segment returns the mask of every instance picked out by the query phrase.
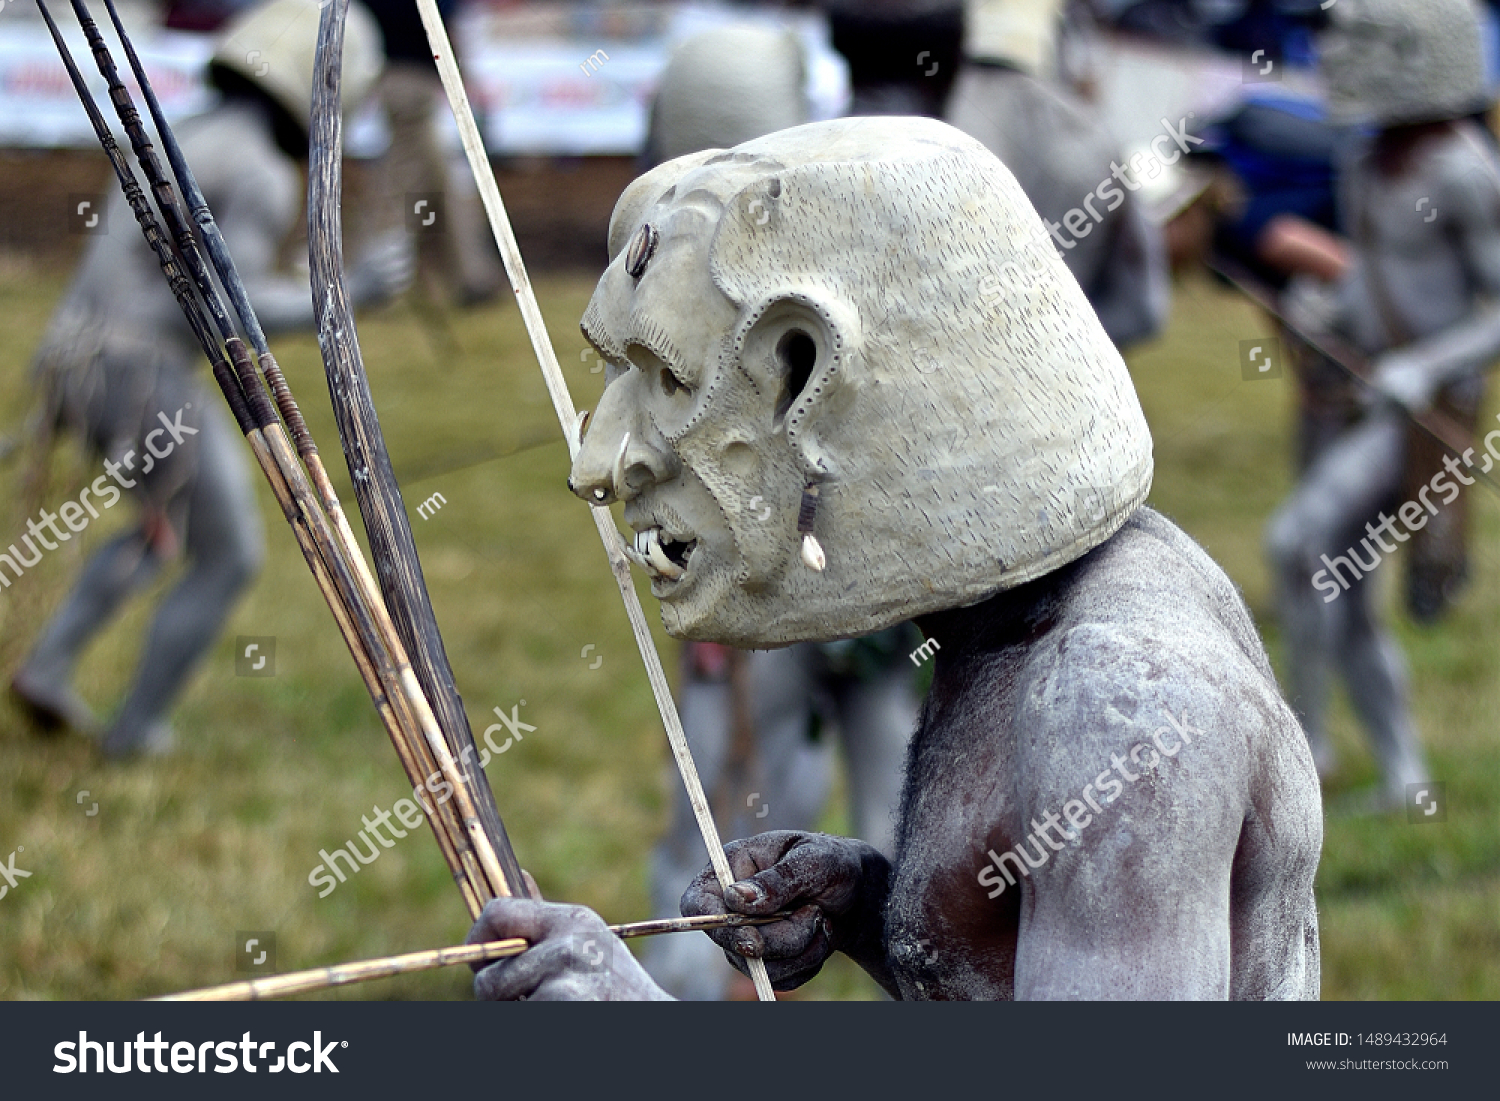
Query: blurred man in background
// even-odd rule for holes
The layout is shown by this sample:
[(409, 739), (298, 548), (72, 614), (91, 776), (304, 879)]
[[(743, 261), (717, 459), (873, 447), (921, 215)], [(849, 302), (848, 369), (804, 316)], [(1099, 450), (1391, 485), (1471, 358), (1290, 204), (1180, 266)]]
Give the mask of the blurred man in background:
[[(390, 147), (382, 162), (385, 213), (397, 225), (419, 225), (431, 215), (435, 233), (412, 233), (422, 279), (430, 299), (472, 306), (495, 300), (503, 283), (499, 260), (485, 224), (476, 186), (461, 156), (456, 171), (442, 143), (437, 114), (440, 104), (446, 109), (442, 85), (414, 0), (365, 0), (380, 26), (386, 62), (377, 90), (390, 131)], [(452, 28), (460, 0), (442, 0), (437, 6), (446, 24)], [(440, 204), (441, 210), (424, 209), (419, 218), (410, 207), (424, 199)]]
[(1287, 313), (1303, 330), (1341, 334), (1371, 358), (1378, 397), (1342, 425), (1331, 422), (1311, 448), (1301, 481), (1270, 522), (1267, 537), (1288, 645), (1291, 694), (1322, 773), (1335, 766), (1325, 722), (1328, 673), (1337, 667), (1372, 744), (1383, 778), (1374, 805), (1390, 809), (1404, 804), (1408, 786), (1431, 779), (1410, 713), (1405, 664), (1397, 643), (1381, 621), (1371, 576), (1386, 555), (1428, 527), (1426, 548), (1414, 557), (1409, 596), (1418, 615), (1436, 615), (1464, 578), (1461, 515), (1454, 503), (1475, 479), (1465, 474), (1473, 449), (1457, 458), (1423, 441), (1415, 448), (1409, 413), (1440, 407), (1472, 431), (1482, 396), (1482, 376), (1500, 352), (1500, 161), (1491, 137), (1469, 117), (1492, 103), (1482, 54), (1479, 10), (1473, 0), (1340, 0), (1321, 46), (1333, 122), (1375, 128), (1339, 175), (1340, 208), (1353, 245), (1343, 264), (1331, 253), (1326, 280), (1302, 281), (1289, 291)]
[(1326, 0), (1091, 0), (1105, 19), (1124, 30), (1181, 44), (1204, 44), (1239, 53), (1264, 48), (1291, 64), (1309, 63), (1312, 56), (1311, 26), (1314, 18), (1331, 6)]
[(1092, 106), (1060, 80), (1064, 0), (967, 0), (963, 67), (947, 106), (947, 121), (987, 146), (1010, 169), (1049, 228), (1058, 249), (1115, 344), (1122, 348), (1156, 334), (1165, 322), (1169, 304), (1169, 287), (1159, 230), (1148, 223), (1136, 194), (1142, 182), (1117, 169), (1118, 145)]
[(850, 115), (917, 115), (941, 117), (959, 67), (963, 34), (963, 0), (819, 0), (818, 6), (828, 13), (832, 45), (849, 63), (852, 92)]
[[(1352, 260), (1352, 246), (1342, 232), (1336, 196), (1337, 162), (1348, 137), (1328, 121), (1325, 106), (1312, 98), (1260, 87), (1205, 129), (1206, 145), (1194, 155), (1192, 173), (1199, 177), (1201, 198), (1184, 208), (1167, 228), (1174, 269), (1207, 259), (1260, 286), (1265, 297), (1279, 297), (1308, 280), (1325, 283), (1342, 278)], [(1298, 386), (1297, 469), (1300, 476), (1329, 442), (1361, 415), (1358, 388), (1348, 372), (1318, 353), (1273, 317)]]
[(793, 30), (757, 23), (733, 23), (694, 34), (673, 48), (652, 102), (646, 148), (646, 167), (704, 149), (728, 148), (761, 135), (810, 121), (809, 106), (805, 90), (806, 66), (801, 44)]
[[(163, 599), (149, 630), (134, 680), (102, 743), (111, 757), (166, 751), (173, 741), (167, 716), (193, 669), (211, 647), (234, 603), (255, 575), (263, 554), (262, 531), (243, 449), (218, 397), (202, 386), (194, 369), (202, 355), (121, 193), (113, 194), (108, 212), (119, 231), (94, 238), (36, 356), (36, 370), (50, 419), (85, 440), (117, 484), (140, 502), (141, 520), (97, 551), (11, 682), (14, 696), (44, 729), (95, 730), (95, 716), (71, 685), (82, 650), (114, 617), (127, 597), (145, 587), (179, 554), (188, 559), (182, 577)], [(223, 95), (217, 106), (175, 128), (234, 258), (262, 324), (268, 332), (312, 328), (315, 319), (308, 282), (275, 274), (274, 257), (305, 205), (299, 163), (307, 160), (313, 62), (319, 6), (316, 0), (270, 0), (231, 19), (210, 61), (209, 80)], [(402, 290), (410, 276), (410, 259), (403, 241), (383, 242), (350, 272), (350, 292), (357, 303), (378, 302)], [(381, 68), (378, 33), (367, 11), (351, 7), (344, 58), (345, 104), (356, 105), (373, 87)]]

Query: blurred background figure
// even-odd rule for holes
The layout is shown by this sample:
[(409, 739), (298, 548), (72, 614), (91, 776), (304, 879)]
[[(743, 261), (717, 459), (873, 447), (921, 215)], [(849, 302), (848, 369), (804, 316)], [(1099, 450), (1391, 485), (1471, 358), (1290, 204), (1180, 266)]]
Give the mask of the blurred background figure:
[[(916, 724), (920, 701), (911, 653), (924, 642), (915, 628), (908, 624), (869, 636), (828, 643), (806, 643), (771, 651), (741, 651), (711, 643), (684, 643), (679, 704), (682, 720), (723, 837), (745, 837), (769, 830), (816, 829), (833, 787), (835, 743), (842, 752), (848, 798), (848, 832), (891, 854), (908, 742)], [(641, 959), (653, 978), (676, 996), (687, 1000), (752, 999), (754, 994), (707, 937), (654, 938)], [(704, 866), (703, 844), (685, 796), (677, 792), (669, 831), (653, 851), (651, 865), (653, 908), (659, 916), (677, 916), (680, 894)]]
[[(87, 643), (168, 563), (184, 555), (187, 569), (163, 599), (149, 630), (134, 680), (102, 743), (109, 757), (165, 751), (172, 742), (167, 716), (192, 670), (211, 647), (235, 601), (253, 578), (263, 555), (263, 536), (242, 444), (218, 394), (201, 385), (194, 369), (202, 355), (120, 191), (111, 185), (108, 214), (120, 231), (94, 237), (35, 357), (35, 371), (50, 422), (81, 437), (141, 506), (141, 521), (98, 550), (12, 680), (12, 693), (43, 728), (94, 732), (95, 716), (71, 686), (75, 667)], [(308, 283), (275, 274), (273, 258), (304, 207), (300, 162), (306, 162), (318, 7), (316, 0), (272, 0), (231, 19), (213, 54), (208, 78), (223, 96), (216, 107), (175, 127), (267, 332), (312, 328), (314, 319)], [(350, 13), (344, 59), (345, 104), (353, 107), (372, 89), (381, 69), (378, 32), (369, 14), (355, 4)], [(374, 303), (402, 290), (410, 276), (409, 251), (401, 240), (383, 242), (350, 272), (350, 291), (357, 303)]]
[[(446, 153), (438, 124), (438, 112), (447, 110), (442, 86), (414, 0), (367, 0), (366, 4), (378, 22), (387, 60), (377, 90), (390, 132), (390, 145), (382, 164), (383, 211), (391, 222), (409, 227), (416, 250), (421, 284), (429, 301), (469, 307), (495, 300), (502, 286), (502, 270), (484, 216), (476, 185), (461, 153)], [(461, 0), (443, 0), (437, 6), (447, 25), (453, 28)], [(422, 230), (429, 217), (432, 233)]]
[(963, 0), (819, 0), (818, 5), (828, 14), (832, 45), (849, 63), (852, 92), (849, 115), (919, 115), (940, 118), (960, 66), (963, 31)]
[[(1161, 211), (1173, 272), (1204, 262), (1232, 273), (1237, 280), (1259, 291), (1263, 300), (1275, 301), (1298, 279), (1331, 282), (1342, 277), (1351, 262), (1352, 246), (1340, 231), (1335, 167), (1351, 135), (1330, 124), (1322, 100), (1260, 84), (1204, 129), (1206, 144), (1160, 188), (1168, 206)], [(1296, 469), (1301, 474), (1328, 442), (1360, 415), (1357, 385), (1345, 371), (1308, 346), (1274, 314), (1268, 319), (1275, 325), (1297, 384), (1298, 409)]]
[(1166, 321), (1170, 292), (1160, 231), (1149, 223), (1137, 195), (1142, 182), (1118, 169), (1119, 146), (1095, 109), (1062, 80), (1064, 0), (968, 0), (965, 10), (964, 64), (947, 106), (947, 121), (980, 141), (1005, 163), (1051, 230), (1056, 245), (1116, 346), (1124, 347), (1154, 335)]
[(774, 131), (799, 125), (810, 120), (803, 49), (795, 32), (766, 24), (732, 23), (695, 34), (674, 48), (663, 72), (651, 108), (645, 159), (649, 167), (702, 149), (730, 147)]
[(168, 0), (164, 7), (163, 25), (169, 29), (186, 31), (211, 32), (218, 31), (230, 17), (255, 5), (255, 0)]
[[(832, 789), (834, 742), (843, 748), (851, 833), (891, 853), (907, 744), (916, 724), (919, 700), (910, 653), (923, 642), (915, 628), (905, 625), (865, 638), (748, 652), (708, 643), (685, 643), (678, 700), (684, 727), (723, 836), (741, 837), (768, 830), (815, 828)], [(724, 148), (809, 120), (802, 46), (791, 31), (746, 22), (700, 32), (676, 48), (664, 72), (652, 110), (648, 148), (653, 163), (710, 148)], [(692, 1000), (720, 1000), (746, 985), (706, 936), (656, 938), (642, 956), (651, 977), (676, 997)], [(677, 916), (680, 894), (703, 867), (703, 845), (685, 794), (676, 785), (671, 823), (651, 858), (652, 903), (656, 915)], [(903, 70), (900, 81), (921, 82), (921, 70)], [(890, 105), (898, 100), (894, 92), (877, 100)]]
[[(1463, 465), (1412, 425), (1405, 412), (1439, 407), (1472, 433), (1483, 396), (1482, 375), (1500, 352), (1500, 164), (1491, 136), (1468, 117), (1492, 103), (1482, 53), (1479, 11), (1473, 0), (1342, 0), (1320, 45), (1333, 122), (1370, 128), (1338, 162), (1339, 219), (1351, 243), (1330, 239), (1315, 207), (1272, 218), (1255, 236), (1254, 255), (1264, 267), (1301, 274), (1288, 284), (1283, 313), (1304, 330), (1342, 335), (1373, 360), (1376, 396), (1357, 392), (1315, 362), (1305, 366), (1301, 482), (1269, 522), (1267, 537), (1289, 651), (1290, 694), (1324, 775), (1336, 766), (1325, 725), (1328, 673), (1338, 669), (1381, 768), (1382, 784), (1370, 801), (1379, 810), (1404, 805), (1408, 785), (1431, 780), (1410, 712), (1405, 661), (1381, 617), (1371, 576), (1386, 555), (1408, 541), (1408, 601), (1417, 619), (1432, 620), (1451, 602), (1467, 574), (1464, 548)], [(1281, 122), (1281, 144), (1311, 168), (1329, 139), (1316, 129)]]
[(1276, 57), (1291, 65), (1310, 64), (1314, 53), (1312, 30), (1326, 6), (1326, 0), (1092, 0), (1097, 9), (1113, 24), (1126, 31), (1179, 44), (1201, 44), (1236, 53), (1249, 52), (1257, 48), (1276, 49)]

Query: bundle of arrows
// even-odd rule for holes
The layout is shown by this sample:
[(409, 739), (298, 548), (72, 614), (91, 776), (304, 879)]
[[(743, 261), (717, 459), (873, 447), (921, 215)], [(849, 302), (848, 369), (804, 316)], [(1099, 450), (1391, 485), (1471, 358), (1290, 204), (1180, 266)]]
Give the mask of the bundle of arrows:
[[(289, 386), (278, 367), (222, 237), (112, 1), (104, 1), (170, 167), (169, 177), (100, 29), (82, 0), (70, 0), (150, 192), (149, 197), (89, 89), (44, 1), (36, 0), (65, 67), (143, 232), (211, 367), (212, 375), (263, 472), (351, 654), (408, 778), (415, 787), (438, 773), (450, 779), (455, 795), (433, 805), (428, 822), (472, 918), (494, 897), (526, 895), (524, 879), (486, 778), (476, 765), (476, 748), (444, 648), (364, 371), (342, 266), (340, 73), (346, 0), (333, 0), (322, 9), (314, 84), (308, 219), (314, 303), (326, 373), (342, 445), (376, 568), (367, 563)], [(581, 426), (556, 359), (474, 120), (435, 0), (416, 2), (500, 251), (570, 450), (576, 454)], [(619, 535), (607, 508), (595, 508), (594, 516), (715, 873), (726, 887), (733, 879), (632, 580)], [(431, 967), (505, 957), (525, 949), (522, 941), (423, 952), (218, 989), (218, 997), (266, 997)], [(645, 923), (649, 928), (615, 927), (623, 935), (706, 928), (702, 921)], [(760, 998), (774, 998), (762, 961), (750, 961)]]

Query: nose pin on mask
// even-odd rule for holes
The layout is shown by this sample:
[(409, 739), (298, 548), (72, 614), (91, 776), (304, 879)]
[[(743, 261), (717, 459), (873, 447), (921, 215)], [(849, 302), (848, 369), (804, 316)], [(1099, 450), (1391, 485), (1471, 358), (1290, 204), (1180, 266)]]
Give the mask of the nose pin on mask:
[(799, 507), (797, 530), (802, 537), (801, 544), (801, 557), (804, 564), (815, 572), (822, 572), (826, 566), (826, 555), (813, 532), (819, 499), (819, 486), (815, 483), (808, 483), (804, 488)]
[(625, 265), (627, 272), (634, 280), (639, 281), (645, 272), (660, 243), (660, 232), (648, 223), (641, 225), (631, 242), (627, 250)]

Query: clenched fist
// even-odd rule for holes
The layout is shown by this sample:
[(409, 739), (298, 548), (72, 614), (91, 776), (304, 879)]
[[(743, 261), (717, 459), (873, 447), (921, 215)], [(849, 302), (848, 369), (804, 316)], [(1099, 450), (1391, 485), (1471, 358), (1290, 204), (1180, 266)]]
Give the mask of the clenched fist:
[(850, 955), (889, 989), (883, 942), (884, 907), (889, 888), (890, 864), (878, 850), (858, 840), (794, 831), (773, 831), (727, 845), (726, 854), (737, 881), (725, 892), (710, 868), (699, 874), (681, 898), (683, 916), (732, 913), (763, 916), (790, 910), (790, 917), (765, 925), (714, 930), (708, 934), (741, 972), (747, 972), (746, 957), (762, 958), (775, 989), (792, 990), (812, 979), (835, 950)]

